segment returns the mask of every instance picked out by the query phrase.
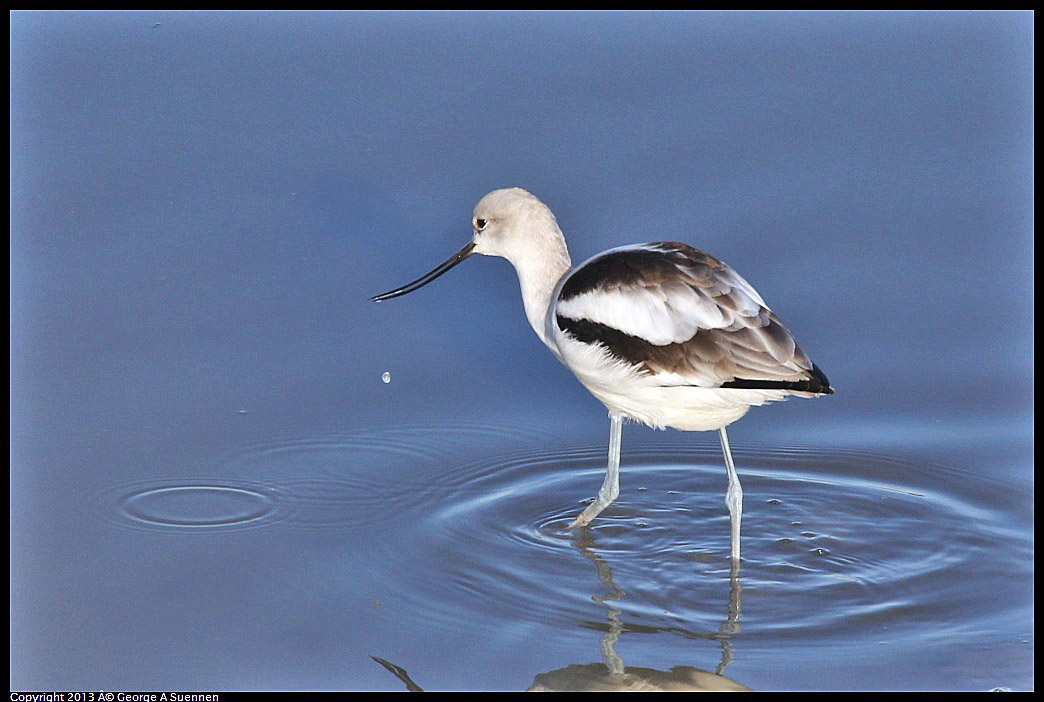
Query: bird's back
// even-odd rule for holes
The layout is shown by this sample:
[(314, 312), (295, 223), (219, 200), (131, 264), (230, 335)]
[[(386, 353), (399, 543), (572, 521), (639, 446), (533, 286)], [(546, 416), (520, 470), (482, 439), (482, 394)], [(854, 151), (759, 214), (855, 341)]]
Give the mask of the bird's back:
[[(614, 394), (627, 393), (626, 386), (637, 388), (686, 388), (715, 390), (715, 401), (747, 406), (793, 394), (812, 396), (834, 392), (825, 376), (799, 347), (790, 332), (771, 311), (754, 288), (726, 264), (710, 255), (675, 241), (621, 247), (600, 254), (573, 269), (558, 284), (547, 320), (548, 331), (559, 347), (559, 356), (597, 396), (615, 382)], [(643, 403), (661, 395), (647, 393)]]

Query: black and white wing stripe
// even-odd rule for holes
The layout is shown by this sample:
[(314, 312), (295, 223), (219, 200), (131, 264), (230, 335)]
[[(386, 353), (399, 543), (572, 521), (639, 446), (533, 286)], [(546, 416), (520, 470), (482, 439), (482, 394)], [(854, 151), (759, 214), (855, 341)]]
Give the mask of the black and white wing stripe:
[(723, 262), (689, 246), (674, 242), (660, 242), (610, 250), (592, 259), (573, 271), (562, 285), (556, 302), (555, 322), (560, 330), (581, 342), (601, 345), (616, 357), (639, 368), (640, 373), (654, 376), (664, 385), (690, 385), (702, 387), (772, 389), (822, 394), (833, 393), (827, 378), (797, 345), (792, 335), (766, 305), (754, 288)]

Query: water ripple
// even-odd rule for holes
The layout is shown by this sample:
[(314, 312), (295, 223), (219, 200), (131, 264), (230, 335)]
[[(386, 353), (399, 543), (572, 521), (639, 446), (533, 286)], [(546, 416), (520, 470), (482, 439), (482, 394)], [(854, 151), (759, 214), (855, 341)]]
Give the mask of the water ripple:
[(178, 530), (208, 532), (259, 528), (281, 520), (281, 500), (276, 489), (264, 484), (239, 481), (218, 481), (200, 478), (190, 479), (137, 482), (115, 486), (98, 493), (90, 501), (92, 513), (110, 523), (122, 527), (155, 530)]
[(255, 529), (351, 530), (354, 539), (366, 542), (366, 572), (409, 606), (416, 623), (452, 630), (466, 619), (479, 635), (483, 626), (497, 627), (509, 607), (516, 623), (528, 621), (566, 631), (605, 627), (606, 602), (611, 600), (614, 632), (659, 633), (717, 641), (743, 635), (744, 629), (785, 640), (814, 634), (821, 641), (902, 619), (915, 636), (919, 623), (945, 621), (947, 611), (981, 609), (981, 593), (967, 582), (993, 582), (1004, 566), (998, 553), (1032, 554), (1031, 538), (1009, 527), (1010, 506), (1026, 485), (984, 481), (944, 466), (855, 450), (733, 447), (745, 494), (742, 568), (736, 573), (728, 557), (728, 515), (724, 505), (725, 473), (717, 448), (660, 442), (624, 448), (620, 498), (588, 528), (572, 533), (564, 528), (594, 495), (603, 480), (606, 451), (604, 445), (539, 449), (544, 437), (512, 427), (449, 424), (279, 439), (238, 450), (215, 467), (225, 478), (168, 479), (115, 486), (94, 496), (91, 510), (116, 526), (193, 534)]

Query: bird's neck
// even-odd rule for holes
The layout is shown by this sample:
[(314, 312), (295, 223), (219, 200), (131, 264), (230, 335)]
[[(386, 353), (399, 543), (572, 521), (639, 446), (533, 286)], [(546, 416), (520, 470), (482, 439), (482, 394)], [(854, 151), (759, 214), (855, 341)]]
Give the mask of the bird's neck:
[(542, 341), (552, 349), (555, 349), (545, 332), (545, 320), (554, 290), (562, 276), (571, 268), (571, 262), (564, 239), (559, 232), (551, 245), (530, 249), (519, 255), (509, 258), (518, 275), (525, 312), (531, 326)]

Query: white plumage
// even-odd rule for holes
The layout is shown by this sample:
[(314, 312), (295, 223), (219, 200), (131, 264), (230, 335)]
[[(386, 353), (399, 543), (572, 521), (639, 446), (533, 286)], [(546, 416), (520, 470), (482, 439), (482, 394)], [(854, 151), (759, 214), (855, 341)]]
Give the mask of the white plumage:
[[(640, 337), (656, 345), (685, 342), (690, 339), (701, 329), (725, 329), (735, 324), (738, 316), (754, 316), (765, 304), (754, 289), (730, 269), (733, 278), (730, 285), (722, 286), (725, 292), (737, 291), (740, 305), (736, 310), (723, 308), (704, 290), (684, 283), (684, 272), (678, 269), (678, 279), (647, 287), (621, 286), (591, 290), (570, 299), (556, 302), (555, 313), (577, 320), (584, 319), (610, 326), (630, 335)], [(578, 271), (595, 260), (621, 253), (642, 251), (657, 252), (653, 245), (643, 244), (611, 249), (578, 266)]]
[(472, 240), (454, 256), (418, 280), (372, 299), (383, 300), (406, 294), (435, 279), (474, 253), (509, 259), (518, 275), (526, 316), (537, 335), (609, 411), (612, 425), (607, 477), (596, 499), (569, 527), (585, 526), (617, 497), (621, 428), (624, 417), (658, 428), (670, 427), (690, 431), (718, 430), (729, 477), (727, 496), (732, 528), (732, 558), (738, 559), (742, 494), (724, 428), (755, 406), (794, 395), (812, 397), (833, 392), (825, 375), (809, 359), (751, 285), (729, 267), (708, 254), (675, 242), (641, 244), (608, 250), (572, 269), (565, 240), (550, 209), (526, 190), (511, 188), (489, 192), (474, 209)]

